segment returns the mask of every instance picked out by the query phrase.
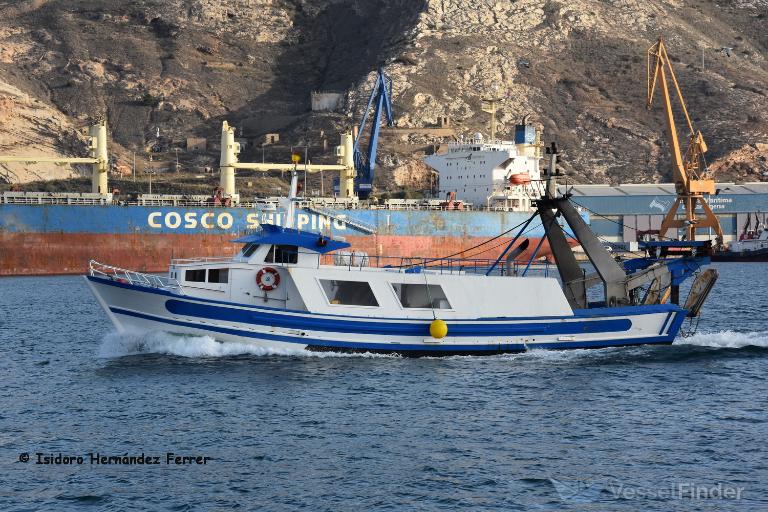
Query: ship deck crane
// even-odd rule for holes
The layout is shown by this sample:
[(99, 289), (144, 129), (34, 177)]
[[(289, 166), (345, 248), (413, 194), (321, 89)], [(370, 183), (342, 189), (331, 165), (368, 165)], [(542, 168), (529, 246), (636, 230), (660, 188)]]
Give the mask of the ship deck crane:
[[(240, 152), (240, 145), (235, 140), (234, 131), (225, 120), (222, 126), (220, 166), (221, 175), (220, 186), (225, 197), (237, 202), (239, 198), (236, 193), (234, 176), (236, 169), (246, 169), (259, 171), (298, 170), (310, 173), (325, 171), (339, 171), (339, 178), (334, 179), (334, 188), (339, 198), (354, 198), (358, 196), (364, 200), (370, 196), (374, 177), (378, 142), (380, 131), (382, 114), (386, 119), (387, 125), (391, 127), (394, 123), (391, 101), (392, 81), (380, 67), (376, 81), (370, 95), (366, 109), (356, 134), (346, 133), (341, 135), (340, 145), (336, 147), (337, 164), (323, 165), (305, 163), (298, 165), (294, 163), (249, 163), (239, 162), (237, 156)], [(367, 150), (363, 153), (362, 135), (372, 111), (372, 117)]]
[(338, 164), (322, 165), (306, 163), (302, 164), (295, 163), (253, 163), (239, 162), (238, 155), (241, 149), (239, 143), (235, 141), (235, 131), (225, 120), (222, 125), (220, 161), (220, 186), (225, 197), (236, 203), (240, 200), (235, 187), (235, 169), (246, 169), (265, 172), (270, 171), (302, 171), (310, 173), (325, 171), (340, 171), (340, 181), (344, 184), (342, 198), (353, 197), (346, 191), (352, 192), (354, 188), (354, 181), (355, 171), (353, 157), (353, 138), (351, 133), (343, 133), (340, 138), (340, 146), (336, 146), (336, 155), (338, 159)]
[[(723, 233), (719, 221), (710, 208), (704, 195), (715, 193), (715, 180), (704, 178), (707, 170), (704, 155), (707, 149), (702, 133), (694, 128), (689, 115), (662, 38), (657, 41), (647, 52), (647, 108), (651, 110), (655, 91), (659, 89), (663, 98), (669, 147), (672, 154), (673, 174), (677, 196), (672, 206), (663, 219), (659, 233), (662, 238), (669, 229), (685, 228), (687, 241), (695, 241), (697, 229), (709, 227), (716, 231), (716, 245), (722, 245)], [(689, 144), (684, 156), (681, 150), (677, 129), (675, 124), (669, 80), (671, 81), (689, 130)], [(681, 203), (684, 209), (685, 218), (678, 218), (678, 211)], [(702, 217), (695, 212), (699, 204), (703, 212)]]
[(107, 174), (108, 168), (107, 135), (107, 130), (106, 121), (102, 121), (89, 127), (90, 146), (89, 147), (90, 157), (72, 157), (68, 158), (37, 156), (0, 156), (0, 163), (10, 163), (14, 162), (35, 163), (72, 164), (92, 164), (92, 193), (104, 195), (108, 194), (108, 178)]
[[(384, 72), (383, 68), (379, 68), (375, 84), (371, 91), (364, 115), (361, 120), (353, 145), (355, 170), (357, 175), (355, 181), (355, 189), (361, 199), (366, 199), (371, 195), (375, 172), (377, 149), (381, 125), (382, 115), (384, 115), (387, 126), (394, 126), (394, 120), (391, 101), (392, 89), (392, 79)], [(363, 154), (362, 143), (362, 136), (372, 110), (373, 112), (367, 148)], [(344, 191), (339, 189), (343, 196)]]

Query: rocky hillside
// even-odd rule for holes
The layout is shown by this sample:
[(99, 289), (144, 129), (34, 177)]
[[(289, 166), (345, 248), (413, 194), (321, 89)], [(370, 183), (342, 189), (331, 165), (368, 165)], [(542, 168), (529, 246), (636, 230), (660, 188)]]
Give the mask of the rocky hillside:
[[(22, 0), (0, 3), (0, 153), (25, 143), (47, 153), (74, 154), (84, 151), (73, 131), (106, 112), (110, 123), (113, 153), (125, 163), (134, 150), (141, 154), (156, 141), (157, 129), (167, 150), (190, 136), (205, 136), (215, 142), (222, 119), (238, 127), (238, 135), (252, 142), (246, 158), (261, 158), (260, 136), (277, 131), (286, 145), (310, 145), (315, 161), (331, 157), (320, 149), (323, 137), (335, 145), (335, 132), (350, 126), (358, 117), (378, 65), (384, 64), (395, 83), (394, 103), (399, 127), (433, 126), (441, 115), (448, 115), (459, 133), (487, 132), (487, 115), (480, 111), (480, 98), (491, 93), (505, 98), (500, 129), (504, 135), (527, 113), (545, 129), (545, 140), (557, 140), (566, 153), (566, 167), (578, 182), (631, 182), (669, 180), (669, 162), (659, 102), (651, 112), (645, 108), (646, 49), (663, 34), (691, 113), (710, 145), (710, 162), (723, 179), (765, 180), (768, 133), (768, 3), (764, 0), (677, 1), (641, 2), (634, 0), (587, 1), (525, 0), (230, 0)], [(423, 136), (390, 136), (383, 139), (378, 190), (417, 185), (424, 170), (414, 159), (436, 141)], [(310, 113), (309, 93), (315, 89), (346, 92), (342, 113)], [(6, 181), (27, 181), (45, 171), (20, 164), (0, 167)], [(215, 165), (215, 153), (186, 158), (194, 165)]]

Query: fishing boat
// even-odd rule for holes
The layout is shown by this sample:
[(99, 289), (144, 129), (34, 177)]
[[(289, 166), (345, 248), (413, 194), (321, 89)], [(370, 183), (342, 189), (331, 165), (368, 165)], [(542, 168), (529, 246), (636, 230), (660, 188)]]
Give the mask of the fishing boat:
[(739, 239), (729, 244), (727, 250), (713, 252), (712, 257), (712, 261), (723, 262), (768, 262), (768, 231), (765, 227), (765, 215), (763, 212), (761, 220), (759, 213), (754, 213), (755, 225), (752, 229), (751, 215), (747, 213), (747, 220)]
[[(480, 355), (543, 349), (567, 349), (672, 343), (687, 316), (697, 315), (717, 276), (715, 271), (704, 272), (685, 304), (679, 306), (679, 284), (709, 261), (692, 247), (690, 256), (672, 259), (642, 258), (621, 265), (610, 256), (569, 199), (558, 194), (555, 171), (547, 174), (546, 194), (536, 202), (537, 209), (497, 259), (484, 261), (457, 258), (389, 258), (348, 251), (350, 244), (344, 240), (290, 226), (262, 225), (261, 229), (233, 241), (243, 246), (234, 257), (173, 260), (166, 276), (144, 274), (91, 261), (87, 284), (119, 332), (166, 331), (179, 334), (208, 335), (221, 342), (248, 343), (277, 351), (300, 349), (315, 351), (393, 353), (412, 356)], [(537, 215), (544, 227), (558, 269), (535, 261), (537, 248), (527, 261), (517, 261), (526, 229)], [(587, 274), (579, 264), (560, 219), (565, 219), (596, 271)], [(296, 173), (285, 206), (290, 220), (295, 201)], [(594, 300), (588, 289), (602, 284), (602, 300)]]

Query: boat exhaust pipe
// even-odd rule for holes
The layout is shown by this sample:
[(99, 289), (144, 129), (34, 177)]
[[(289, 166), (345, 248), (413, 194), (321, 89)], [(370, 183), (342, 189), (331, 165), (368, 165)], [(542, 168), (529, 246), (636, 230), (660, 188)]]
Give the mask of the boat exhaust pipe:
[(530, 244), (530, 240), (526, 237), (522, 242), (509, 252), (505, 260), (505, 270), (507, 276), (513, 276), (512, 267), (519, 256), (527, 250)]

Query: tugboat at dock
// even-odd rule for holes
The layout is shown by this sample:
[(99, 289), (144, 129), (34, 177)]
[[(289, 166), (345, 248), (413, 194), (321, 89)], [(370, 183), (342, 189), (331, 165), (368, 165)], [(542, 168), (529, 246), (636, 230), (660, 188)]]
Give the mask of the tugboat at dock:
[(711, 257), (711, 261), (722, 262), (768, 262), (768, 232), (765, 225), (765, 214), (763, 214), (762, 223), (758, 213), (754, 213), (755, 225), (753, 230), (751, 224), (751, 215), (747, 215), (747, 222), (744, 227), (743, 231), (738, 240), (731, 243), (727, 250), (715, 251)]

